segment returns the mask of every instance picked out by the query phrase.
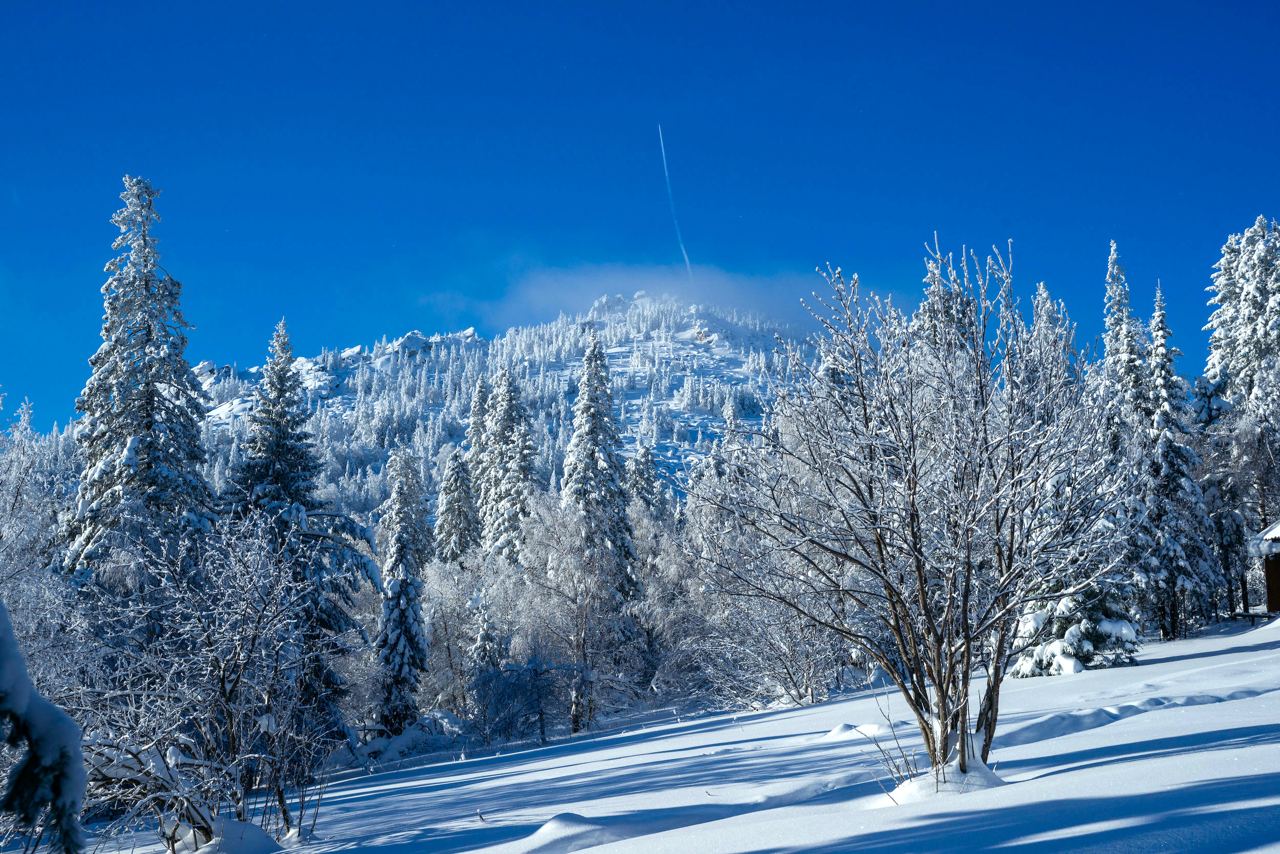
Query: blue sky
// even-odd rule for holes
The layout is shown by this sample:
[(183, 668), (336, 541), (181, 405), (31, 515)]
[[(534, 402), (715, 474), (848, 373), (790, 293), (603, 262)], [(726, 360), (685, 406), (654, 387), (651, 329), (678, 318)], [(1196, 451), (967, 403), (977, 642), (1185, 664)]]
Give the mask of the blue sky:
[(0, 32), (0, 328), (0, 382), (8, 412), (29, 395), (42, 425), (69, 417), (97, 341), (102, 281), (122, 173), (145, 174), (159, 187), (163, 262), (184, 284), (193, 359), (258, 364), (275, 320), (286, 314), (300, 353), (360, 343), (418, 328), (428, 332), (475, 325), (484, 333), (586, 307), (595, 292), (678, 285), (683, 277), (665, 193), (655, 127), (663, 125), (681, 226), (702, 296), (792, 318), (818, 263), (838, 263), (878, 288), (912, 293), (920, 280), (922, 245), (936, 230), (947, 247), (1015, 244), (1015, 269), (1024, 293), (1043, 278), (1091, 338), (1098, 331), (1108, 239), (1117, 239), (1143, 312), (1160, 277), (1188, 374), (1203, 362), (1204, 287), (1222, 241), (1261, 213), (1280, 217), (1280, 111), (1274, 72), (1277, 4), (1103, 4), (975, 6), (968, 4), (813, 4), (789, 14), (783, 4), (637, 3), (100, 4), (11, 2)]

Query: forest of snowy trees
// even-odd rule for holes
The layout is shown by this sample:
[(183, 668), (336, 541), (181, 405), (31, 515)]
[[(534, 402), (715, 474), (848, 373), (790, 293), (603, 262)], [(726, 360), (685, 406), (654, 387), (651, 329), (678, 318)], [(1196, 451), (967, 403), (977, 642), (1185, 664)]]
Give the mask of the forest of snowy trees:
[(325, 774), (435, 751), (567, 736), (656, 705), (755, 707), (809, 703), (873, 681), (894, 685), (915, 717), (932, 766), (986, 761), (1006, 680), (1126, 663), (1144, 638), (1177, 638), (1258, 602), (1260, 573), (1247, 539), (1276, 519), (1280, 487), (1280, 226), (1263, 218), (1227, 241), (1210, 280), (1209, 359), (1193, 382), (1181, 376), (1160, 290), (1142, 320), (1114, 245), (1100, 276), (1104, 330), (1100, 343), (1080, 342), (1065, 307), (1042, 284), (1024, 295), (1015, 287), (1006, 255), (928, 254), (920, 303), (908, 311), (831, 268), (812, 308), (819, 332), (802, 339), (754, 318), (653, 296), (601, 298), (587, 313), (483, 340), (469, 331), (296, 357), (283, 319), (270, 337), (261, 369), (189, 363), (180, 285), (158, 262), (154, 187), (126, 176), (98, 346), (71, 426), (40, 434), (23, 404), (0, 443), (0, 613), (0, 712), (12, 725), (11, 782), (0, 808), (67, 852), (83, 848), (78, 812), (101, 828), (155, 827), (170, 850), (198, 847), (233, 822), (277, 838), (306, 836), (323, 804)]

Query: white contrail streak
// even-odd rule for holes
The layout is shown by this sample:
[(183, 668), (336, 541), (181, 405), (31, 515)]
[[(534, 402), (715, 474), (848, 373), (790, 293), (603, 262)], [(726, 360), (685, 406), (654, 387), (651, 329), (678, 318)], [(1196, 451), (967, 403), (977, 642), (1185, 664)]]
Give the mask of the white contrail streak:
[(661, 124), (659, 122), (658, 131), (663, 169), (670, 210), (677, 239), (690, 281), (693, 279), (690, 261), (682, 236), (675, 208)]

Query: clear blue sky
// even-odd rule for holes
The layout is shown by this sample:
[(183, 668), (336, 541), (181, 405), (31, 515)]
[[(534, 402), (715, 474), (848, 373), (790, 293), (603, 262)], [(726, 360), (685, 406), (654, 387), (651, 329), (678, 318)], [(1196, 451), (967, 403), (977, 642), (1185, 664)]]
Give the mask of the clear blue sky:
[(920, 278), (921, 245), (937, 229), (945, 245), (987, 247), (1012, 237), (1023, 292), (1044, 278), (1090, 337), (1098, 331), (1107, 240), (1117, 238), (1143, 313), (1157, 276), (1163, 279), (1187, 374), (1202, 364), (1203, 288), (1223, 239), (1261, 214), (1280, 217), (1280, 102), (1276, 80), (1277, 4), (1149, 4), (973, 6), (838, 3), (793, 14), (745, 3), (154, 3), (9, 2), (0, 25), (0, 380), (8, 416), (22, 395), (34, 399), (40, 424), (68, 418), (98, 340), (100, 293), (122, 173), (145, 174), (159, 187), (163, 262), (184, 284), (193, 359), (258, 364), (274, 322), (285, 314), (303, 354), (399, 334), (476, 325), (483, 333), (585, 307), (589, 292), (680, 280), (655, 130), (664, 127), (678, 212), (699, 287), (715, 298), (787, 314), (818, 263), (837, 262), (879, 288), (913, 292)]

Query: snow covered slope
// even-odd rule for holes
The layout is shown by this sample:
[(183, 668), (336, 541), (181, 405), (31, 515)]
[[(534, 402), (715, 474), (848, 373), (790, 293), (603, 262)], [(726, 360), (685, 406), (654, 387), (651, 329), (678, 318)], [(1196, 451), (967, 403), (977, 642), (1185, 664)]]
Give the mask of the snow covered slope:
[(1012, 681), (1004, 691), (1004, 713), (991, 764), (1008, 785), (896, 806), (886, 794), (892, 787), (871, 739), (892, 750), (895, 735), (909, 752), (918, 744), (900, 703), (882, 690), (802, 709), (663, 720), (543, 748), (335, 781), (327, 793), (310, 852), (565, 852), (597, 846), (600, 852), (731, 852), (988, 849), (1156, 851), (1236, 851), (1278, 845), (1280, 826), (1280, 630), (1279, 624), (1256, 628), (1230, 626), (1198, 639), (1148, 646), (1135, 667)]

